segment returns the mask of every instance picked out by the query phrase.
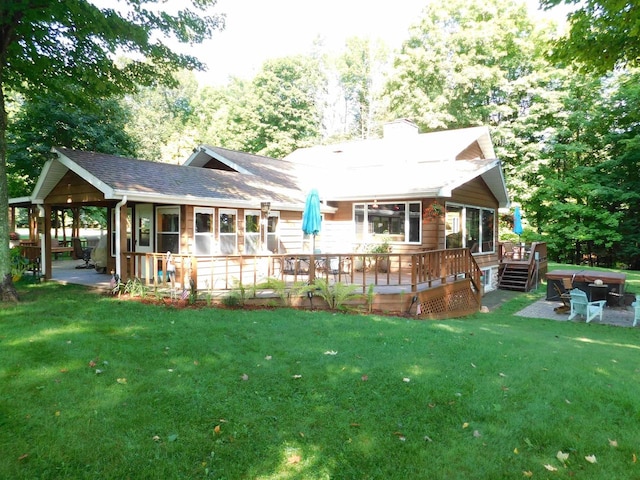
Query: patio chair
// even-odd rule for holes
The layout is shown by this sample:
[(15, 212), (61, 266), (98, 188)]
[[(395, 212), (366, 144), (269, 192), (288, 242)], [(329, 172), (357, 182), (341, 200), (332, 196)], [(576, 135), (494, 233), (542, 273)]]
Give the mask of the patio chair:
[(571, 297), (569, 292), (573, 289), (573, 284), (571, 279), (567, 277), (562, 278), (562, 282), (561, 286), (555, 283), (553, 286), (563, 304), (553, 309), (557, 313), (565, 313), (570, 310), (570, 305)]
[(571, 300), (570, 307), (571, 312), (568, 320), (571, 320), (579, 315), (585, 317), (587, 323), (597, 317), (602, 321), (603, 306), (606, 304), (606, 300), (602, 300), (589, 302), (586, 293), (579, 289), (574, 289), (570, 291)]
[(635, 327), (640, 319), (640, 295), (636, 295), (636, 300), (632, 304), (633, 309), (634, 307), (634, 317), (633, 326)]
[(86, 263), (77, 266), (74, 268), (81, 269), (93, 268), (93, 265), (90, 265), (92, 247), (83, 248), (80, 239), (76, 237), (72, 238), (73, 253), (76, 259), (81, 259)]

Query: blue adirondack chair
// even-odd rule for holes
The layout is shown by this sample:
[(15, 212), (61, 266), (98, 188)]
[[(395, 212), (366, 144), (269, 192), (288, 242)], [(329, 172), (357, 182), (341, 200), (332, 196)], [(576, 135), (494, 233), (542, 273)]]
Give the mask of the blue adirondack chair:
[(592, 301), (593, 302), (588, 301), (587, 293), (579, 289), (574, 289), (570, 291), (570, 312), (569, 321), (579, 315), (585, 317), (587, 323), (597, 317), (602, 321), (603, 308), (606, 303), (606, 300)]

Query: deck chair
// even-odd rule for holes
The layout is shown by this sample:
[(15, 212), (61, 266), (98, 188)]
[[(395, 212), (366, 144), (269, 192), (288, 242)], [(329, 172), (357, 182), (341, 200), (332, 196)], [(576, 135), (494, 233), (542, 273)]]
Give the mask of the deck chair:
[(636, 295), (636, 300), (632, 304), (633, 309), (634, 307), (634, 317), (633, 326), (635, 327), (640, 319), (640, 295)]
[(588, 301), (587, 293), (579, 289), (574, 289), (570, 291), (571, 300), (570, 307), (570, 315), (568, 319), (569, 321), (579, 315), (585, 317), (587, 323), (597, 317), (602, 321), (603, 308), (606, 303), (606, 300), (592, 301), (593, 302)]
[(562, 278), (562, 285), (554, 284), (553, 286), (563, 304), (553, 309), (557, 313), (565, 313), (570, 311), (570, 305), (571, 297), (569, 292), (573, 289), (573, 284), (571, 279), (567, 277)]
[(349, 267), (348, 263), (348, 259), (344, 258), (341, 259), (337, 257), (329, 257), (328, 270), (327, 268), (328, 273), (333, 275), (334, 279), (334, 282), (341, 281), (344, 283), (348, 283), (350, 275)]
[(84, 248), (82, 247), (80, 239), (76, 237), (72, 238), (73, 254), (76, 259), (82, 259), (85, 263), (77, 266), (74, 268), (81, 269), (93, 268), (93, 265), (90, 265), (91, 256), (92, 248), (90, 247)]

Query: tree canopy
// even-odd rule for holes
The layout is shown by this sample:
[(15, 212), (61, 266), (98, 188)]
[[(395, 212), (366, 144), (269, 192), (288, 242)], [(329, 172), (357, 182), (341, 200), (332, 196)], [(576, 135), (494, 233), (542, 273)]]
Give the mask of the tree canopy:
[[(49, 91), (58, 93), (66, 99), (80, 103), (108, 97), (112, 94), (133, 91), (139, 85), (151, 85), (174, 82), (172, 74), (181, 69), (200, 69), (204, 66), (193, 56), (175, 52), (169, 45), (169, 41), (199, 43), (224, 25), (224, 17), (210, 12), (217, 0), (184, 0), (182, 9), (173, 14), (162, 11), (163, 0), (125, 0), (117, 8), (100, 8), (86, 0), (64, 1), (34, 0), (13, 0), (0, 3), (0, 218), (8, 218), (7, 146), (6, 141), (7, 124), (6, 99), (9, 92), (19, 92), (26, 98)], [(4, 299), (17, 299), (11, 280), (8, 223), (0, 221), (0, 262), (1, 292)], [(116, 55), (125, 54), (130, 60), (118, 63)]]
[(584, 69), (591, 70), (604, 74), (620, 66), (637, 66), (640, 58), (640, 6), (636, 1), (620, 0), (584, 0), (579, 2), (575, 0), (540, 0), (540, 5), (547, 10), (561, 4), (576, 5), (575, 9), (569, 16), (570, 29), (567, 35), (555, 42), (554, 57), (567, 63), (579, 62)]

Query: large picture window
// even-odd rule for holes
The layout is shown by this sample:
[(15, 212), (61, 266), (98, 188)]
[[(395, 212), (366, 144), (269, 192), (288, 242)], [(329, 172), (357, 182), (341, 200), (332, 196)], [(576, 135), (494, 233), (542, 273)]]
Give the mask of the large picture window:
[(472, 253), (490, 253), (494, 252), (495, 246), (495, 210), (472, 206), (447, 204), (446, 209), (446, 248), (469, 248)]
[(157, 207), (157, 248), (159, 252), (165, 252), (180, 253), (180, 216), (179, 207)]
[(390, 242), (401, 243), (421, 243), (421, 202), (402, 202), (382, 204), (374, 203), (354, 205), (354, 216), (356, 241), (361, 243), (373, 241), (377, 238), (384, 238)]
[(212, 208), (195, 208), (194, 212), (195, 218), (194, 224), (195, 252), (196, 255), (211, 255), (215, 254), (215, 210)]

